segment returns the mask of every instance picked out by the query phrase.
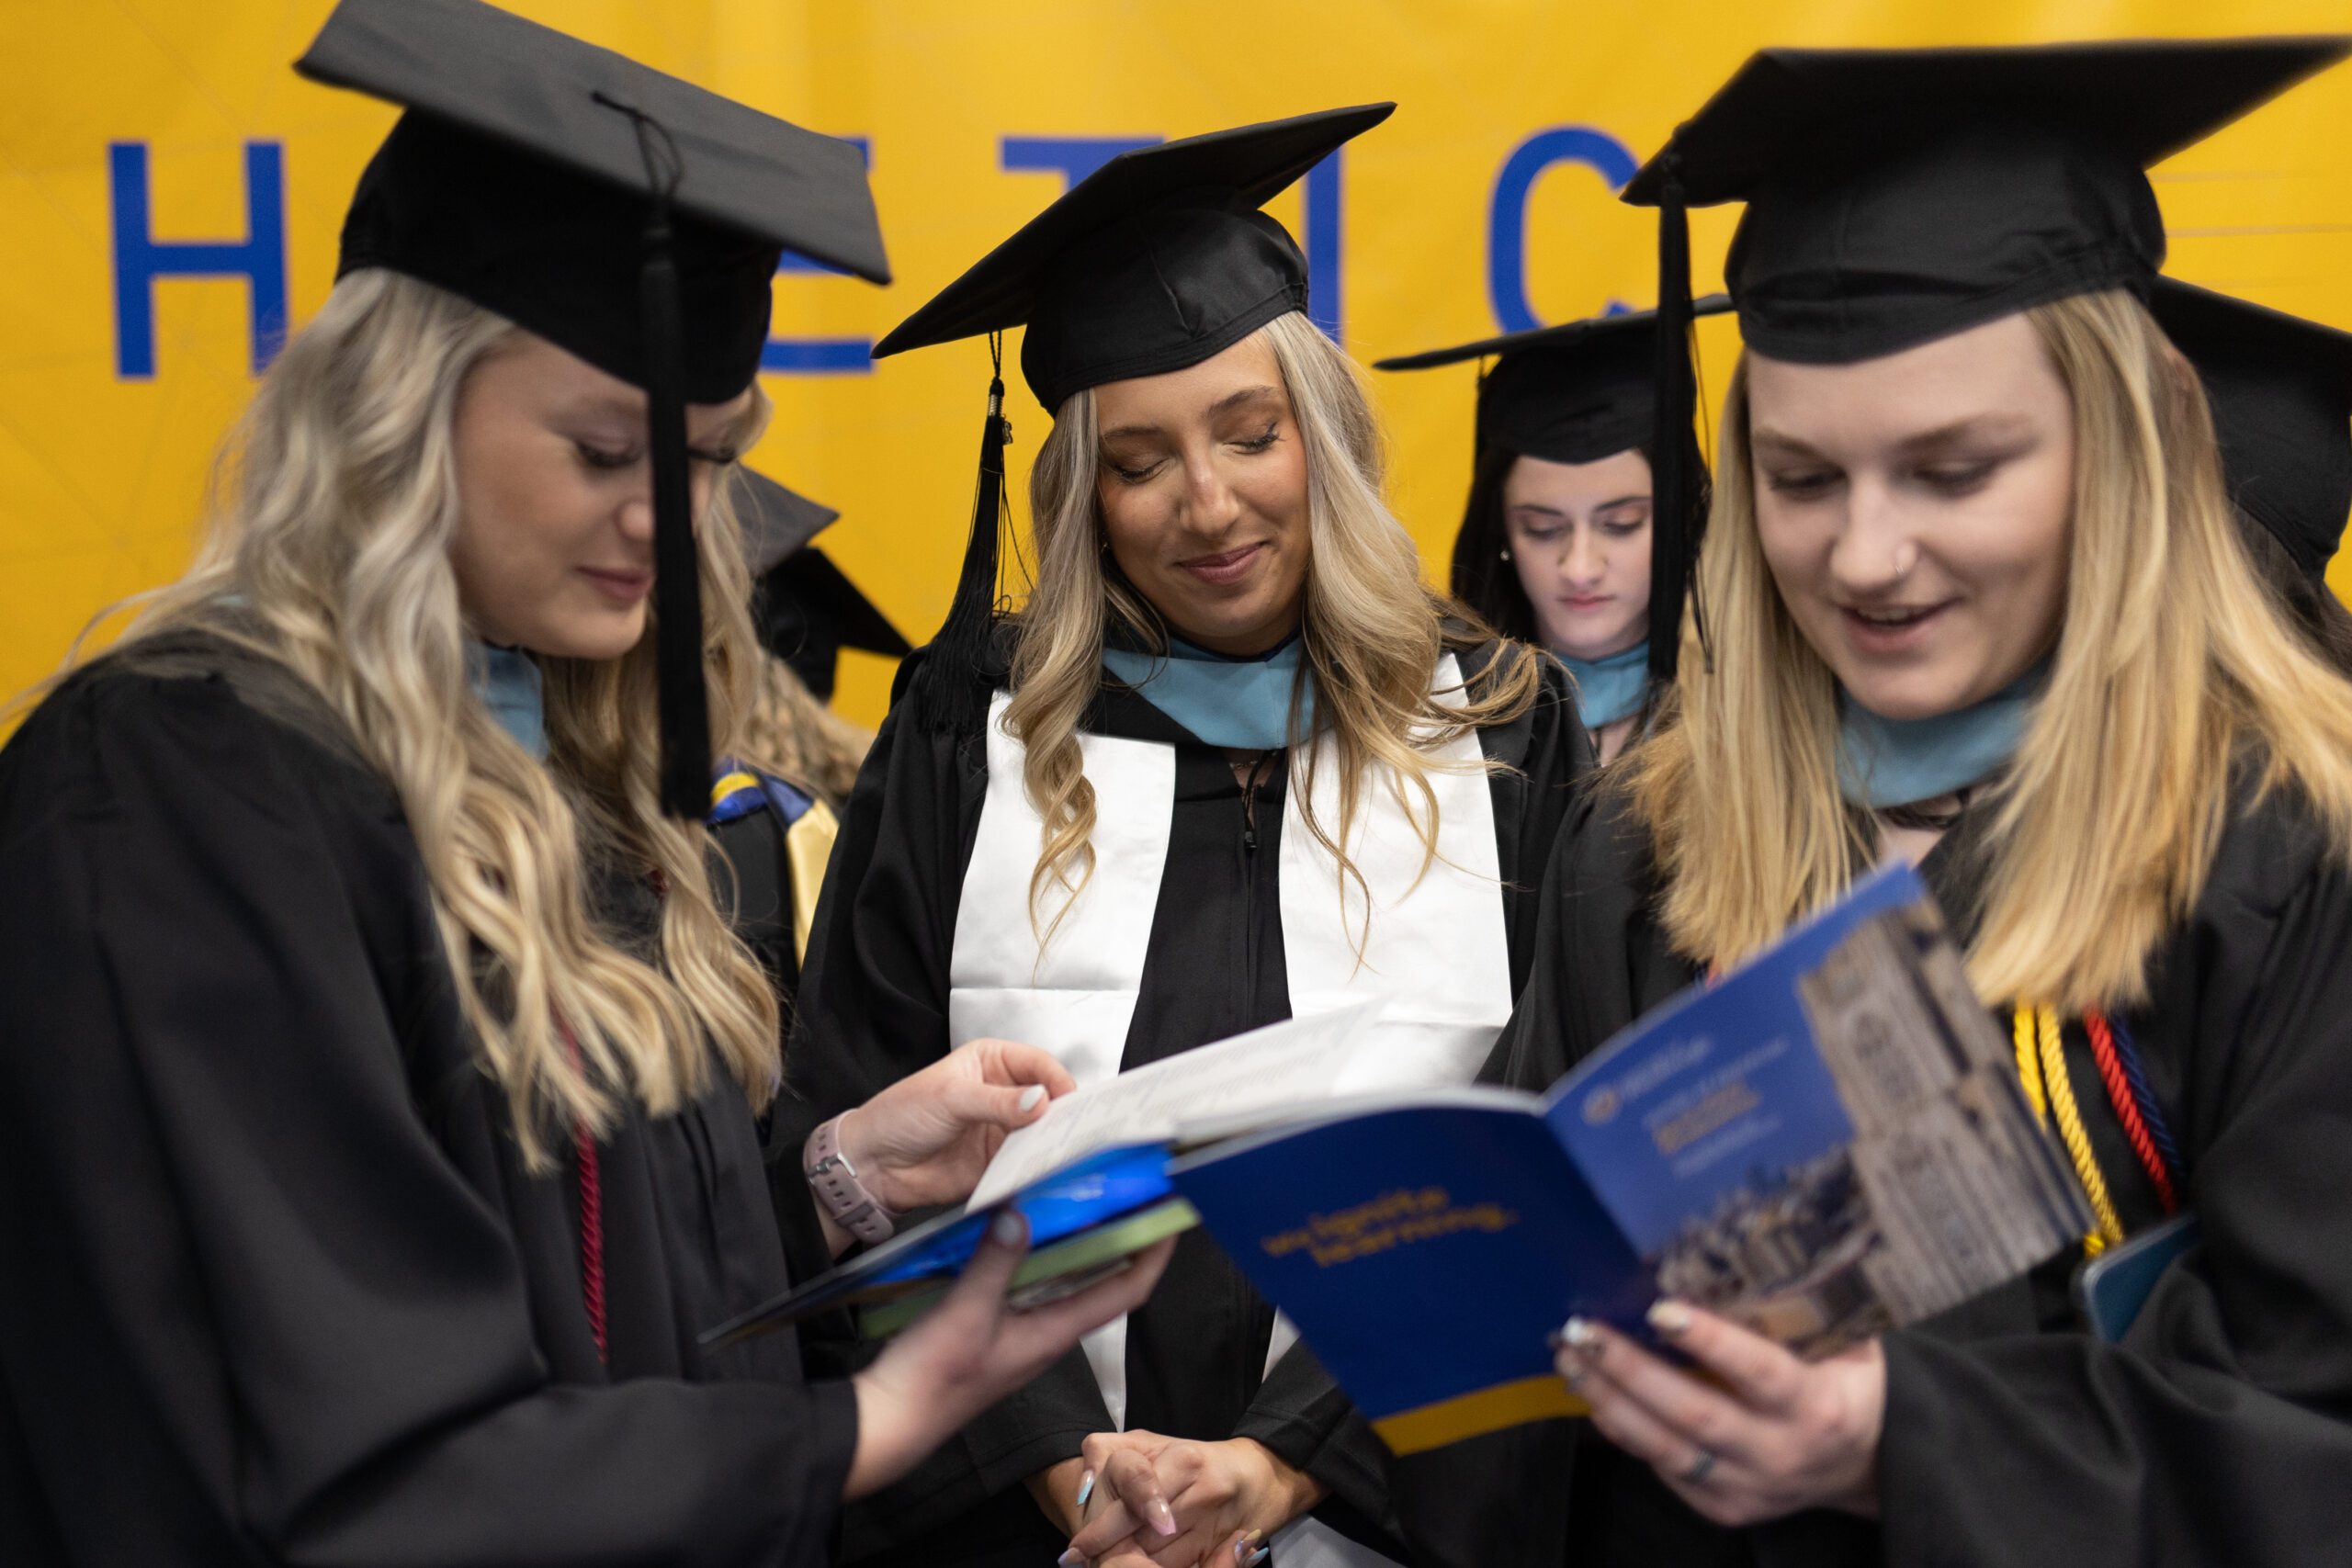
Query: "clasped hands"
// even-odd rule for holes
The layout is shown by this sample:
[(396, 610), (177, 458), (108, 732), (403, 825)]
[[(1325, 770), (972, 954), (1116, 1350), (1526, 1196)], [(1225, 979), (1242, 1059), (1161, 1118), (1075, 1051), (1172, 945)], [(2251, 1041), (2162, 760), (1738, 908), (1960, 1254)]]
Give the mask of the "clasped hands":
[(1678, 1367), (1602, 1324), (1573, 1317), (1555, 1338), (1555, 1368), (1573, 1392), (1589, 1403), (1594, 1426), (1609, 1441), (1649, 1465), (1692, 1508), (1717, 1525), (1743, 1528), (1816, 1506), (1875, 1517), (1878, 1511), (1877, 1452), (1887, 1395), (1883, 1348), (1876, 1338), (1808, 1364), (1780, 1345), (1696, 1306), (1667, 1299), (1652, 1307), (1648, 1319), (1661, 1338), (1690, 1358), (1695, 1370)]
[(1205, 1442), (1173, 1438), (1141, 1429), (1090, 1436), (1080, 1455), (1031, 1477), (1031, 1488), (1045, 1511), (1071, 1536), (1069, 1550), (1058, 1560), (1064, 1568), (1246, 1568), (1264, 1561), (1265, 1542), (1277, 1530), (1320, 1502), (1326, 1488), (1250, 1438)]

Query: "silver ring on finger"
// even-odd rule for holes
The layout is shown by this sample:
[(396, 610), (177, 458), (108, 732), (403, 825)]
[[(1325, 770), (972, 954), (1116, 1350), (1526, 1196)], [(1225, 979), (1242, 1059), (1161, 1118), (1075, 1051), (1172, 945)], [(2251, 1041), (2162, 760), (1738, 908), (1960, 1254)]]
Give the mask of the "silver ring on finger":
[(1701, 1449), (1693, 1461), (1679, 1473), (1679, 1480), (1686, 1484), (1694, 1485), (1703, 1484), (1717, 1463), (1717, 1456), (1711, 1450)]

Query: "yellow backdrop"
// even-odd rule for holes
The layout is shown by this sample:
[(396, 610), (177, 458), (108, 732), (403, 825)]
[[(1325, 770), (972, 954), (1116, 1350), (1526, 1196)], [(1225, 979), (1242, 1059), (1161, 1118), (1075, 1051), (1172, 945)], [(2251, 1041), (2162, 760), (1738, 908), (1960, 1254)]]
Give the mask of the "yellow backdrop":
[[(2251, 31), (2323, 31), (2347, 22), (2344, 5), (2284, 0), (2033, 0), (2030, 3), (1807, 0), (1340, 0), (1259, 6), (1134, 0), (521, 0), (516, 9), (816, 129), (865, 141), (898, 284), (888, 290), (808, 272), (780, 276), (768, 386), (780, 413), (754, 462), (844, 512), (826, 547), (918, 641), (944, 614), (967, 513), (987, 356), (976, 342), (865, 366), (869, 343), (1114, 146), (1376, 97), (1402, 106), (1315, 186), (1273, 208), (1306, 236), (1343, 342), (1363, 360), (1652, 299), (1654, 240), (1645, 216), (1614, 202), (1610, 186), (1758, 46), (1900, 45)], [(96, 610), (175, 573), (190, 550), (212, 452), (244, 402), (273, 332), (314, 311), (332, 281), (338, 221), (354, 180), (393, 111), (297, 80), (288, 68), (328, 9), (328, 0), (11, 0), (0, 12), (9, 87), (0, 117), (0, 694), (46, 676)], [(2352, 66), (2311, 84), (2156, 171), (2178, 276), (2352, 327)], [(1394, 500), (1441, 576), (1467, 473), (1472, 370), (1380, 378), (1395, 441)], [(856, 717), (878, 718), (888, 670), (854, 657), (840, 701)], [(1713, 286), (1734, 214), (1699, 213), (1692, 236), (1699, 286)], [(1046, 415), (1015, 389), (1016, 460), (1035, 450)], [(1702, 329), (1716, 389), (1736, 345), (1726, 322)]]

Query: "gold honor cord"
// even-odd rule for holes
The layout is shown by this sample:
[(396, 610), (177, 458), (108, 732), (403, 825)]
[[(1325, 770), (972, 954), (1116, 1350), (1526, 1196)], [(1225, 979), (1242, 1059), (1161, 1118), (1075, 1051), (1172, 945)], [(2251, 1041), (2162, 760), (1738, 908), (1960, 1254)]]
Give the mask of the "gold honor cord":
[(2095, 1229), (2084, 1237), (2085, 1253), (2094, 1257), (2123, 1238), (2123, 1232), (2079, 1112), (2064, 1056), (2061, 1024), (2053, 1009), (2021, 1005), (2016, 1010), (2013, 1036), (2020, 1077), (2028, 1099), (2045, 1126), (2052, 1119), (2096, 1218)]

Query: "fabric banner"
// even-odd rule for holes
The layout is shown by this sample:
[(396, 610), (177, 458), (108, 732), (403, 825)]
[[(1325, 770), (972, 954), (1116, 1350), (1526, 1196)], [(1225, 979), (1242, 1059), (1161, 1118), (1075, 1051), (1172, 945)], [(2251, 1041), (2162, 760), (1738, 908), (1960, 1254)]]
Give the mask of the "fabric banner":
[[(1234, 6), (1193, 0), (518, 0), (513, 8), (865, 149), (898, 283), (884, 290), (790, 261), (778, 277), (765, 383), (779, 413), (753, 462), (844, 513), (824, 547), (914, 640), (944, 615), (968, 512), (989, 358), (977, 341), (871, 365), (869, 344), (1062, 189), (1121, 147), (1315, 108), (1391, 97), (1400, 111), (1272, 205), (1310, 254), (1317, 319), (1363, 361), (1653, 299), (1654, 231), (1612, 191), (1752, 49), (1773, 44), (1887, 46), (2331, 29), (2348, 20), (2339, 3), (2041, 0), (1961, 6), (1945, 0), (1336, 0)], [(389, 107), (299, 81), (288, 68), (329, 9), (328, 0), (13, 0), (0, 11), (0, 695), (48, 676), (93, 614), (178, 571), (199, 528), (211, 457), (286, 330), (316, 310), (333, 282), (338, 221), (360, 167), (394, 117)], [(2156, 171), (2177, 276), (2343, 326), (2352, 314), (2352, 68), (2321, 77)], [(1392, 497), (1441, 581), (1468, 474), (1474, 368), (1375, 378), (1393, 438)], [(888, 664), (845, 655), (840, 705), (870, 724), (887, 698)], [(1694, 214), (1694, 281), (1713, 286), (1736, 209)], [(1015, 496), (1048, 422), (1017, 384), (1012, 393)], [(1727, 319), (1701, 328), (1712, 404), (1737, 343)]]

